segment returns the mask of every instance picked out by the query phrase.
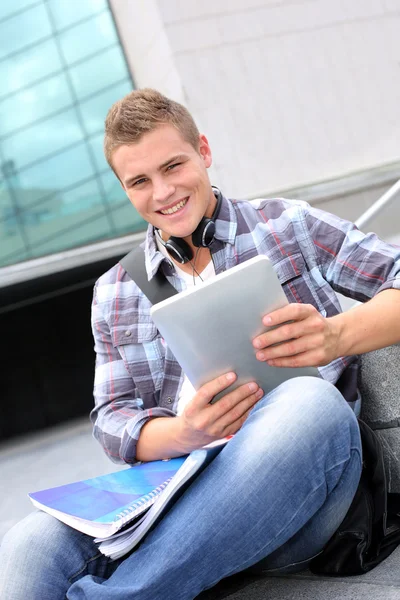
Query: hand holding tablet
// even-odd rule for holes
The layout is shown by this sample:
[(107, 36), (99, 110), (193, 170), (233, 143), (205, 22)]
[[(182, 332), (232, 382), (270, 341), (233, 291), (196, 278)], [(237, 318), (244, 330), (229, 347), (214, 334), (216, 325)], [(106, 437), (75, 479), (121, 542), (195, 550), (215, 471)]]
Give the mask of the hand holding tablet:
[[(225, 373), (232, 371), (237, 374), (237, 379), (228, 390), (232, 390), (245, 383), (254, 381), (267, 393), (289, 378), (305, 375), (319, 376), (318, 369), (311, 367), (291, 368), (271, 366), (257, 359), (252, 340), (272, 328), (263, 324), (262, 318), (278, 309), (288, 305), (283, 289), (269, 259), (264, 256), (257, 256), (206, 281), (201, 285), (182, 292), (154, 305), (151, 310), (151, 315), (158, 329), (193, 386), (197, 390), (206, 383)], [(215, 396), (214, 402), (227, 393), (225, 391)]]

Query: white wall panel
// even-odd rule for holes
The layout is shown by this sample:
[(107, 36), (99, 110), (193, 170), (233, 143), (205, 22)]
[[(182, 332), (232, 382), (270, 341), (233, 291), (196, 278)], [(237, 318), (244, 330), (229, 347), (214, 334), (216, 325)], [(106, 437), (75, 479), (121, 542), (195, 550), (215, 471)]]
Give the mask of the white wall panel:
[(159, 10), (156, 0), (109, 0), (118, 31), (132, 76), (137, 87), (153, 87), (161, 90), (166, 94), (177, 101), (184, 102), (184, 97), (180, 77), (176, 69), (175, 60)]
[[(129, 8), (142, 22), (142, 50), (130, 41), (125, 18), (125, 46), (133, 64), (138, 86), (153, 84), (165, 93), (176, 90), (172, 95), (186, 104), (211, 142), (214, 155), (212, 180), (236, 197), (244, 197), (340, 177), (348, 173), (398, 161), (400, 157), (400, 0), (191, 0), (128, 0), (111, 0), (117, 16)], [(153, 19), (156, 32), (162, 23), (162, 43), (151, 33)], [(151, 9), (152, 19), (144, 15)]]

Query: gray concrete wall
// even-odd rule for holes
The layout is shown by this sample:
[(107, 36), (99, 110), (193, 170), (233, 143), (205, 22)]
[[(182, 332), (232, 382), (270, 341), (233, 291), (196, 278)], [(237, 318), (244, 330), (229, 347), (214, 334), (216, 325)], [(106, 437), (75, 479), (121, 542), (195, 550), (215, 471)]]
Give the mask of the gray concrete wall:
[(400, 104), (399, 58), (400, 0), (348, 0), (337, 2), (330, 0), (217, 0), (110, 0), (133, 77), (138, 87), (152, 86), (186, 104), (210, 142), (215, 156), (212, 178), (228, 195), (244, 197), (343, 176), (358, 170), (365, 170), (400, 160), (398, 108)]

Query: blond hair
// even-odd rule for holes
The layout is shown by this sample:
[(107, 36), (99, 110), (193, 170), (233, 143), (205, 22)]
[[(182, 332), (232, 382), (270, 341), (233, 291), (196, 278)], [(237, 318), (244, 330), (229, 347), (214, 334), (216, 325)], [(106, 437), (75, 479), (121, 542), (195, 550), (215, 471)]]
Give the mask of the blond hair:
[(197, 150), (199, 146), (199, 132), (193, 118), (184, 106), (166, 97), (154, 89), (145, 88), (140, 90), (134, 90), (112, 105), (108, 112), (105, 122), (104, 152), (107, 162), (113, 170), (112, 155), (117, 148), (123, 145), (129, 145), (138, 142), (145, 133), (150, 132), (159, 126), (165, 124), (173, 125), (181, 133), (182, 137)]

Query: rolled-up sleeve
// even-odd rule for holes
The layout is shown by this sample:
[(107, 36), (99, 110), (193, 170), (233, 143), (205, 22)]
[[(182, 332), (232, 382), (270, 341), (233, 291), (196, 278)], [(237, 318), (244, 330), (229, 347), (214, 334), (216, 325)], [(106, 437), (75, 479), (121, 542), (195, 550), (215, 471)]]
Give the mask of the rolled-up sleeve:
[(373, 233), (363, 233), (354, 224), (329, 213), (308, 206), (305, 218), (307, 228), (314, 246), (314, 250), (321, 273), (335, 291), (359, 301), (364, 302), (386, 289), (400, 289), (400, 246), (387, 243)]
[(102, 313), (101, 307), (98, 301), (95, 286), (92, 305), (91, 322), (96, 358), (94, 384), (94, 400), (95, 404), (90, 416), (93, 426), (93, 434), (111, 460), (118, 463), (134, 463), (136, 459), (136, 447), (142, 428), (149, 419), (157, 417), (172, 417), (176, 415), (173, 411), (157, 406), (146, 409), (142, 398), (138, 397), (138, 392), (134, 381), (127, 369), (117, 347), (113, 345), (109, 326)]

